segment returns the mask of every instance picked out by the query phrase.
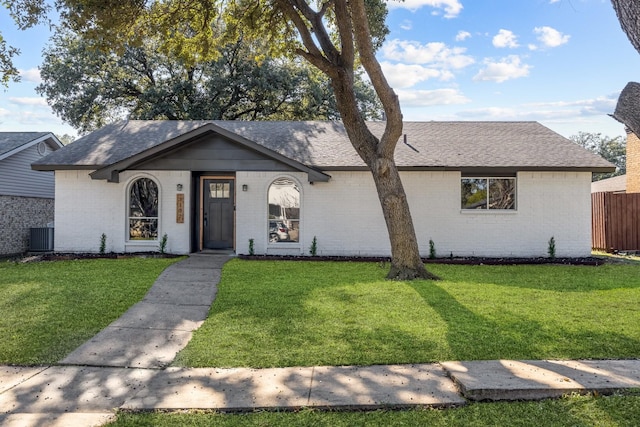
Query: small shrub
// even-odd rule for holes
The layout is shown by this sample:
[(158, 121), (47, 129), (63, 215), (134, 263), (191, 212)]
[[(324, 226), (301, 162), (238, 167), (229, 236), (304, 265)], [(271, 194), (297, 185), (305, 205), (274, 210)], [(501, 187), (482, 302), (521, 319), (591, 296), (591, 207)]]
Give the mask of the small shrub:
[(556, 255), (556, 246), (554, 237), (553, 236), (549, 239), (548, 244), (548, 249), (547, 251), (550, 259), (555, 259)]
[(167, 245), (168, 237), (167, 233), (164, 233), (164, 234), (161, 239), (159, 249), (161, 254), (165, 254)]
[(251, 255), (251, 256), (255, 254), (254, 244), (254, 240), (255, 239), (251, 238), (249, 240), (249, 255)]
[(316, 256), (317, 254), (317, 238), (318, 237), (314, 236), (311, 244), (309, 252), (311, 255), (312, 256)]
[(429, 259), (435, 259), (436, 257), (436, 253), (435, 244), (431, 238), (429, 241)]
[(102, 255), (104, 255), (106, 251), (106, 241), (107, 237), (105, 233), (102, 233), (100, 237), (99, 253)]

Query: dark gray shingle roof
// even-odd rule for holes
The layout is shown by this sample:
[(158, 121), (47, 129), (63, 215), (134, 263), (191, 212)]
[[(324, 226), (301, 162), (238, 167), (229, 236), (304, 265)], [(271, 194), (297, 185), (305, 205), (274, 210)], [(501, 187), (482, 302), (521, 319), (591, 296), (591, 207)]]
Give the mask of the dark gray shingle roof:
[[(41, 168), (79, 168), (94, 169), (111, 165), (163, 143), (197, 130), (210, 123), (247, 139), (308, 166), (321, 169), (360, 168), (365, 166), (351, 145), (342, 124), (336, 122), (316, 121), (303, 122), (193, 121), (122, 121), (102, 128), (49, 155), (36, 163)], [(452, 168), (471, 168), (476, 167), (537, 169), (541, 168), (562, 169), (614, 169), (611, 164), (536, 122), (405, 122), (404, 126), (407, 142), (399, 141), (396, 153), (396, 161), (399, 167)], [(377, 135), (383, 134), (384, 122), (369, 122), (369, 128)]]
[(29, 143), (30, 142), (49, 134), (49, 132), (0, 132), (0, 156), (9, 152)]

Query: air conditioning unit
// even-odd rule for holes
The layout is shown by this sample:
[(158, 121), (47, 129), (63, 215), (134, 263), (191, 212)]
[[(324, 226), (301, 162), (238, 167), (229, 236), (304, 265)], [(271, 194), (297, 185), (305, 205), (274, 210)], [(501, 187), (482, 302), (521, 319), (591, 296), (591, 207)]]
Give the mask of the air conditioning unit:
[(48, 227), (42, 227), (38, 228), (30, 228), (30, 242), (29, 246), (31, 251), (36, 252), (44, 252), (53, 251), (54, 247), (54, 228)]

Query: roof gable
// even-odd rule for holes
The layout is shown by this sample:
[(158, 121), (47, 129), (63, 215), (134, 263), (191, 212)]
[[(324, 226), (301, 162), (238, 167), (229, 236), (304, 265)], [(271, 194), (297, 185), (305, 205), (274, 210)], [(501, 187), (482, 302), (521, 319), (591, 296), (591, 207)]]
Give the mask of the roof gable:
[(0, 132), (0, 160), (1, 160), (41, 142), (46, 142), (50, 147), (54, 151), (63, 146), (61, 142), (51, 132)]

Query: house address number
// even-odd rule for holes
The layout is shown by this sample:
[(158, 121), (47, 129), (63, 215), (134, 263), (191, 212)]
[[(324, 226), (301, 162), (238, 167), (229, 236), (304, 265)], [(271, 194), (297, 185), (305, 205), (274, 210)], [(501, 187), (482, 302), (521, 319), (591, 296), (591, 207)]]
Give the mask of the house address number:
[(184, 194), (179, 193), (179, 194), (175, 195), (177, 196), (176, 201), (176, 222), (179, 223), (184, 223)]

